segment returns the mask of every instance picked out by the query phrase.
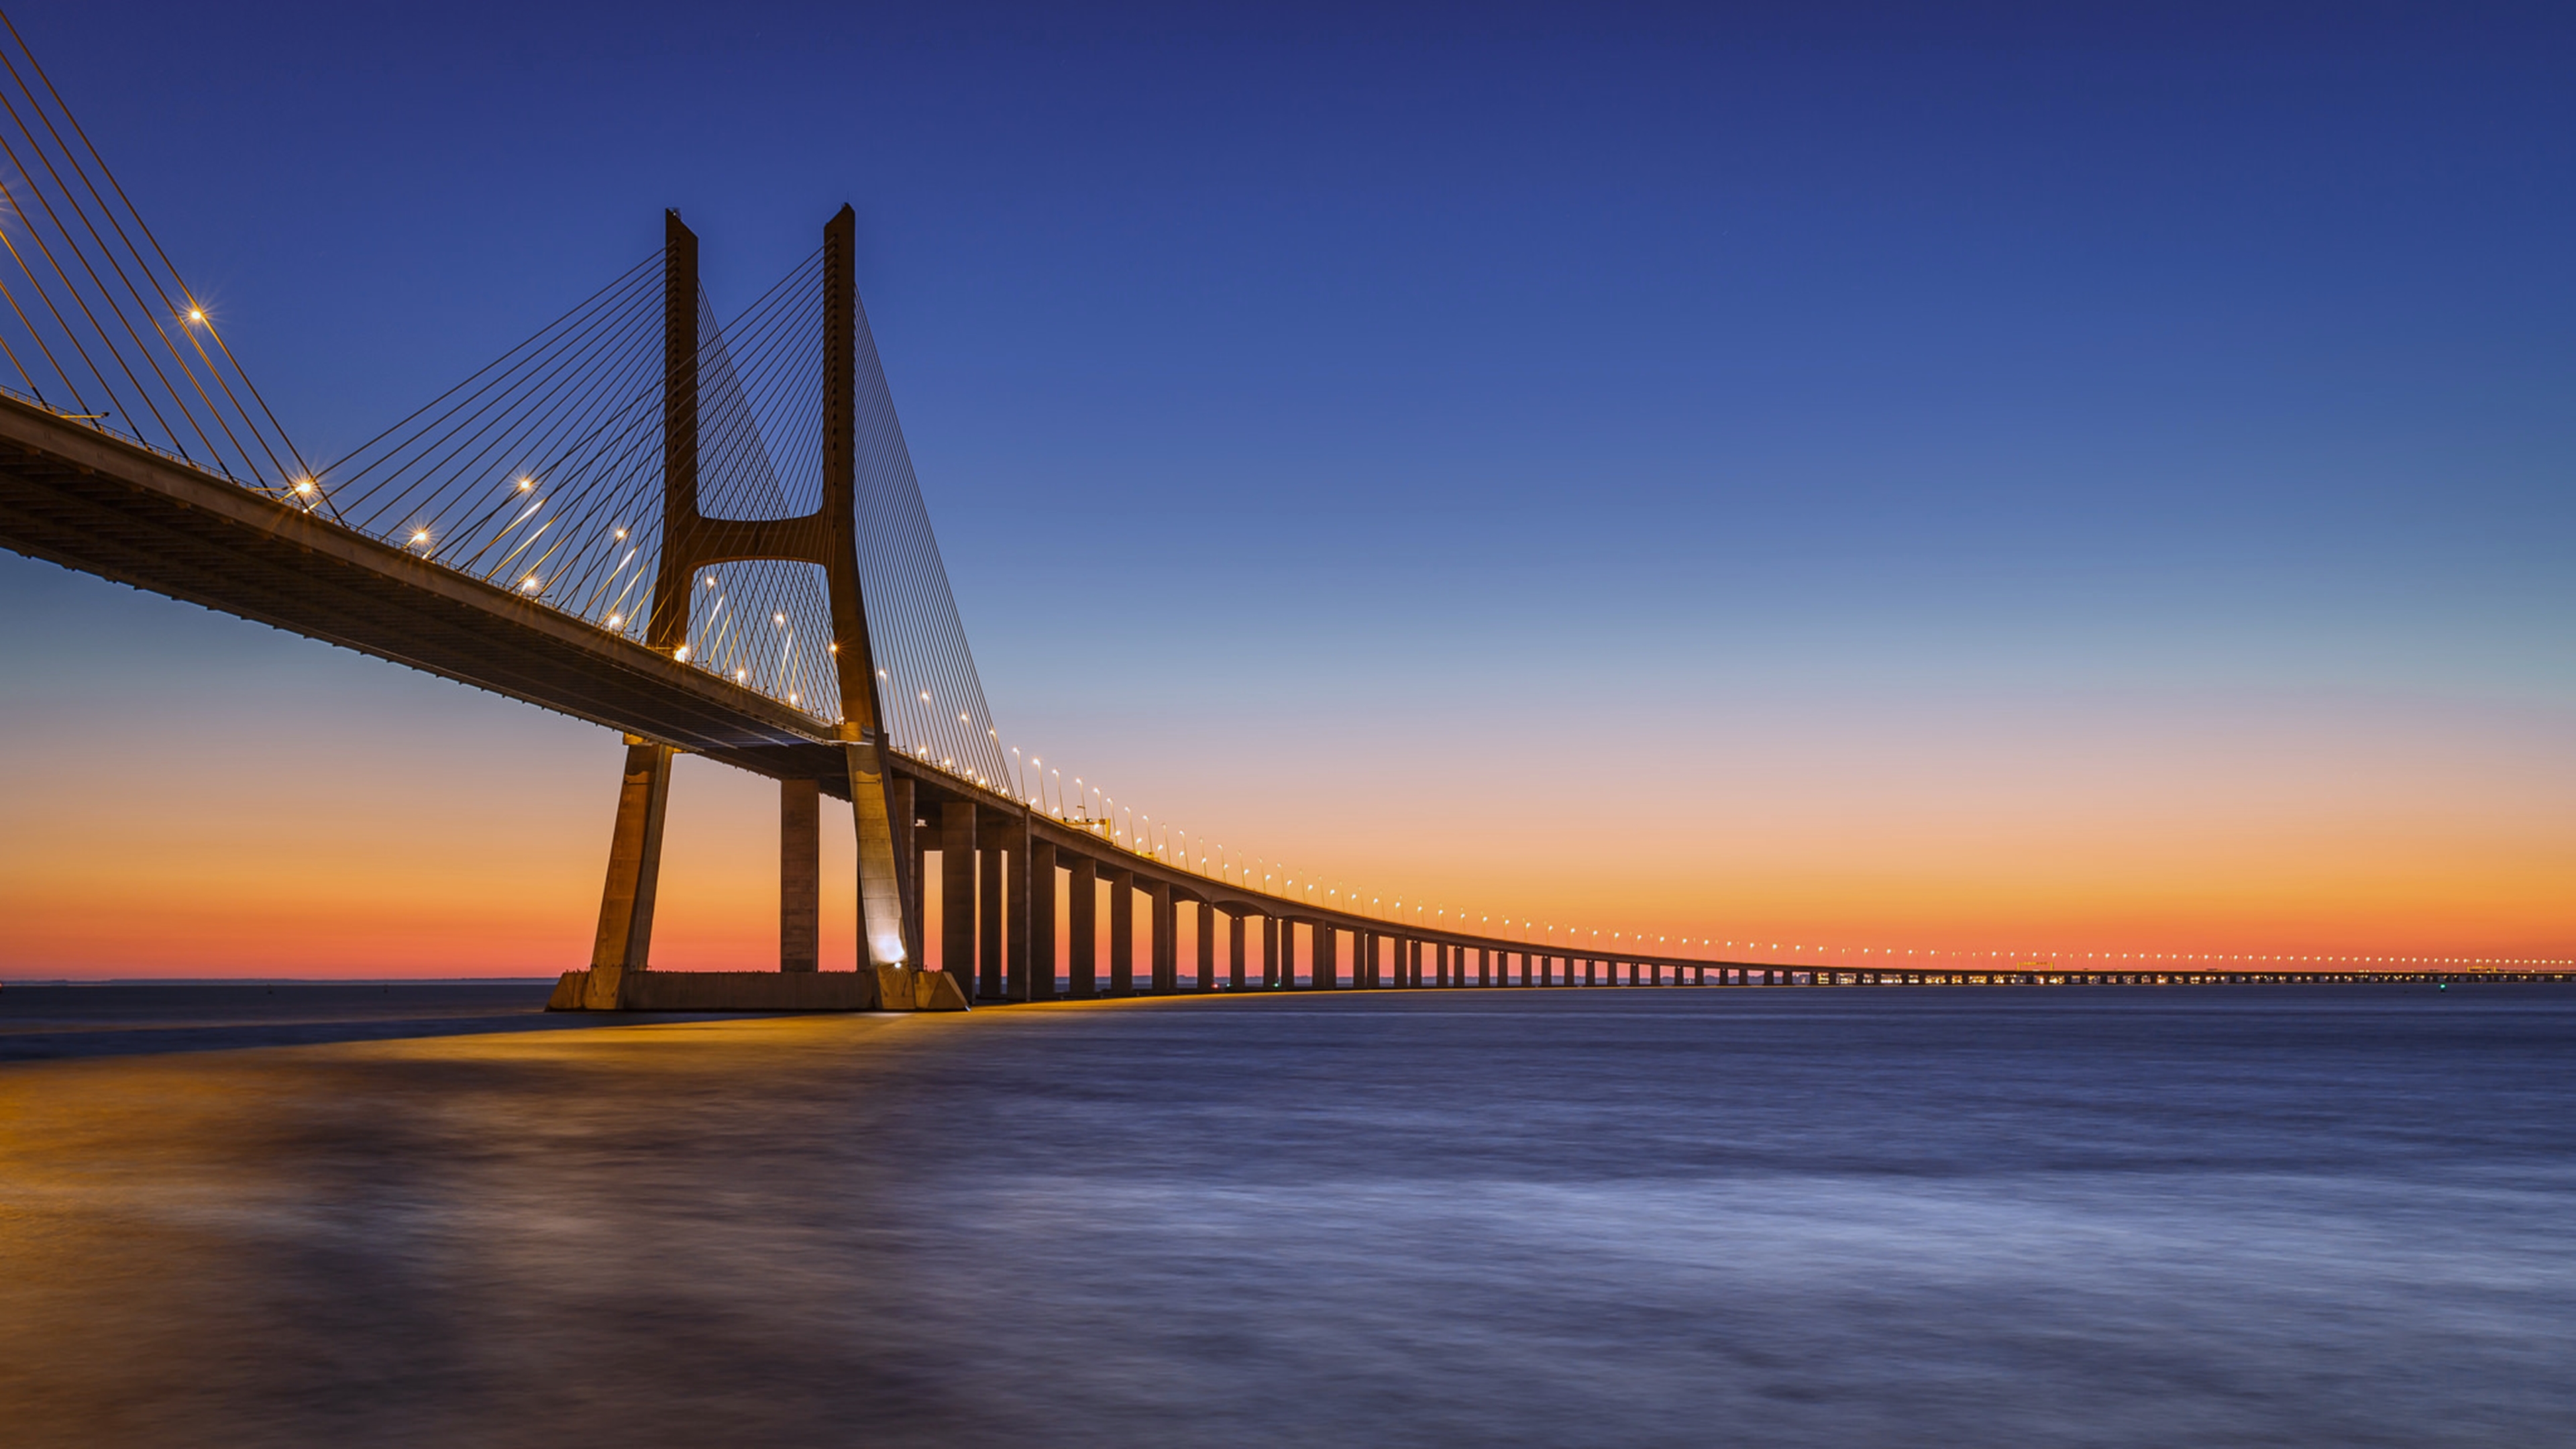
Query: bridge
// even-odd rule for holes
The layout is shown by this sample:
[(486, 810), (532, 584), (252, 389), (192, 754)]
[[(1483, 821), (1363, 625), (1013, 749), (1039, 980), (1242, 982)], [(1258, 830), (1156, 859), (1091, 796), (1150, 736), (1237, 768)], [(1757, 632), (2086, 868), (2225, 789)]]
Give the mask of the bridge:
[[(730, 321), (720, 321), (698, 282), (698, 237), (672, 212), (662, 246), (515, 348), (347, 456), (316, 465), (295, 445), (13, 28), (0, 49), (0, 250), (0, 547), (393, 661), (618, 731), (626, 742), (592, 955), (556, 988), (565, 1009), (922, 1009), (1134, 993), (1598, 985), (1988, 984), (2141, 980), (2136, 969), (1819, 967), (1535, 943), (1318, 902), (1106, 821), (1005, 748), (988, 712), (855, 281), (852, 211), (828, 219), (812, 255)], [(654, 972), (653, 918), (673, 757), (685, 751), (778, 781), (780, 799), (780, 954), (774, 971)], [(861, 960), (820, 960), (820, 798), (853, 805)], [(2143, 973), (2148, 981), (2342, 978), (2349, 972), (2206, 968)], [(1194, 913), (1194, 961), (1178, 959), (1182, 912)], [(933, 891), (941, 920), (935, 963), (923, 930)]]

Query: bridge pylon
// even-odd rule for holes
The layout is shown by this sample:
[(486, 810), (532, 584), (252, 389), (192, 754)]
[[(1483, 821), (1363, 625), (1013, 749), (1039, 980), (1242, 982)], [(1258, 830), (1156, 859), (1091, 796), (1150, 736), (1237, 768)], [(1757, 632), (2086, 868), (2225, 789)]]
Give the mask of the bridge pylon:
[(646, 647), (686, 663), (697, 576), (711, 566), (744, 560), (816, 564), (825, 572), (840, 709), (839, 740), (855, 822), (862, 964), (856, 977), (819, 972), (819, 781), (781, 780), (781, 955), (779, 973), (690, 973), (687, 980), (650, 974), (651, 927), (673, 748), (630, 735), (591, 967), (558, 987), (555, 1004), (585, 1008), (821, 1006), (964, 1009), (965, 999), (948, 973), (916, 971), (907, 903), (918, 899), (897, 831), (911, 824), (909, 803), (895, 801), (886, 755), (889, 745), (858, 562), (857, 509), (855, 215), (847, 204), (823, 227), (822, 496), (810, 515), (768, 519), (711, 518), (700, 510), (700, 371), (698, 240), (674, 209), (665, 213), (662, 500), (661, 542)]

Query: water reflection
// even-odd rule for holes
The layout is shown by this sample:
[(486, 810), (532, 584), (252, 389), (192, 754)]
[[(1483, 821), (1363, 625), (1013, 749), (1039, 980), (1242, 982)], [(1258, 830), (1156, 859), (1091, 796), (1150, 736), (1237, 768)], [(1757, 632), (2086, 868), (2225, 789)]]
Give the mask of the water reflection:
[(0, 1407), (20, 1444), (1621, 1443), (2531, 1443), (2576, 1441), (2576, 1384), (2557, 1360), (2576, 1319), (2576, 1256), (2552, 1224), (2569, 1191), (2576, 1001), (2542, 989), (2156, 992), (1507, 993), (1110, 1004), (936, 1018), (753, 1019), (0, 1068)]

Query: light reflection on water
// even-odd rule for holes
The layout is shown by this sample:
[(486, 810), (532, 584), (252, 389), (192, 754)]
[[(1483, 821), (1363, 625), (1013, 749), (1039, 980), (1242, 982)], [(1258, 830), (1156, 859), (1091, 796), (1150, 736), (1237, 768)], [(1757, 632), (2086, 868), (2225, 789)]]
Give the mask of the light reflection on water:
[(933, 1018), (734, 1021), (0, 1068), (0, 1418), (22, 1444), (1007, 1444), (2530, 1444), (2576, 1442), (2576, 1256), (2559, 1224), (2576, 1177), (2576, 992), (2393, 988), (2054, 992), (1521, 992), (1118, 1004)]

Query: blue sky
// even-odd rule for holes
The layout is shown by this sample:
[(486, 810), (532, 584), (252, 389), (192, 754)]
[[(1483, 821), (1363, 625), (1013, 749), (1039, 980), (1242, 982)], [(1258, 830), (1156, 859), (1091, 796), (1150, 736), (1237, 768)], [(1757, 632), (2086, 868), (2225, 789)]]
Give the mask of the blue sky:
[[(1744, 824), (1869, 775), (1971, 835), (2015, 748), (2093, 744), (2154, 780), (2207, 778), (2159, 740), (2264, 738), (2245, 776), (2327, 759), (2284, 818), (2436, 762), (2511, 761), (2495, 799), (2576, 795), (2576, 760), (2547, 742), (2570, 719), (2576, 256), (2576, 24), (2563, 11), (2444, 6), (1509, 7), (1068, 11), (1058, 7), (189, 7), (92, 1), (13, 13), (307, 451), (334, 455), (500, 351), (657, 245), (660, 208), (683, 209), (721, 311), (799, 259), (843, 199), (861, 213), (861, 281), (998, 720), (1171, 813), (1314, 851), (1375, 811), (1431, 834), (1351, 847), (1356, 869), (1401, 873), (1425, 850), (1495, 866), (1437, 822), (1471, 821), (1542, 758), (1597, 772), (1564, 824), (1671, 804)], [(86, 582), (0, 558), (0, 599), (57, 621), (50, 643), (15, 644), (20, 705), (68, 658), (125, 678), (155, 638)], [(1687, 761), (1778, 757), (1777, 793), (1701, 784)], [(2416, 817), (2394, 808), (2355, 827), (2401, 838)], [(2533, 860), (2576, 861), (2576, 842), (2542, 833)]]

